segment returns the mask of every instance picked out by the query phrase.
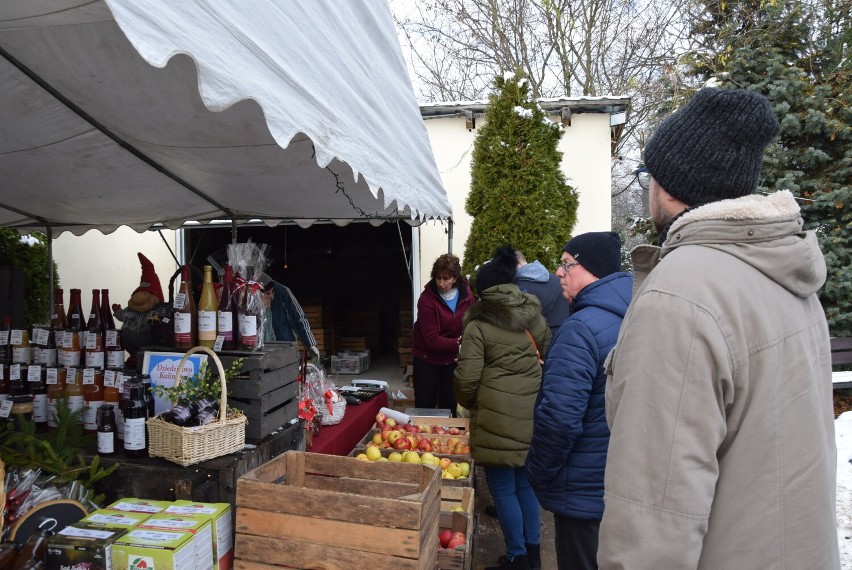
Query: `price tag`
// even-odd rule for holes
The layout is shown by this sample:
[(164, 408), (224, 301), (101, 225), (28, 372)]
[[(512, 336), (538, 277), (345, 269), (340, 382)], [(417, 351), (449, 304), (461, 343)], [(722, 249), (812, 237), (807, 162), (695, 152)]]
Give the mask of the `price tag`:
[(86, 368), (83, 372), (83, 385), (93, 385), (95, 382), (95, 369), (91, 368)]
[(23, 344), (23, 336), (24, 330), (11, 330), (10, 339), (10, 344), (14, 345), (18, 345)]
[(5, 400), (0, 407), (0, 418), (8, 418), (10, 414), (13, 404), (12, 400)]
[(215, 339), (213, 350), (217, 352), (221, 351), (224, 341), (224, 335), (217, 335), (216, 340)]
[(72, 367), (67, 369), (66, 378), (66, 384), (76, 384), (77, 369)]
[(10, 331), (8, 330), (2, 330), (4, 331), (0, 331), (0, 346), (4, 346), (9, 344), (9, 337)]
[(5, 365), (0, 364), (0, 380), (4, 380), (5, 379), (4, 377)]
[(41, 378), (41, 365), (30, 365), (27, 370), (27, 380), (30, 382), (40, 382)]
[(179, 293), (175, 295), (175, 298), (172, 306), (176, 309), (183, 309), (185, 304), (186, 297), (186, 293)]
[(74, 332), (63, 332), (62, 335), (62, 340), (61, 344), (62, 348), (73, 349), (74, 347), (73, 343), (74, 337)]
[(13, 364), (9, 366), (10, 374), (10, 380), (21, 380), (21, 364)]
[(98, 335), (94, 333), (86, 335), (85, 349), (94, 350), (98, 348), (97, 344)]
[(59, 373), (58, 369), (52, 368), (48, 368), (46, 374), (46, 384), (51, 385), (58, 385), (58, 374)]
[(106, 343), (107, 347), (114, 347), (118, 345), (118, 330), (114, 329), (106, 330)]
[(116, 372), (112, 370), (106, 370), (104, 373), (104, 387), (115, 387), (116, 376)]
[(47, 345), (49, 338), (49, 331), (45, 329), (37, 328), (33, 328), (33, 340), (35, 344), (42, 345)]

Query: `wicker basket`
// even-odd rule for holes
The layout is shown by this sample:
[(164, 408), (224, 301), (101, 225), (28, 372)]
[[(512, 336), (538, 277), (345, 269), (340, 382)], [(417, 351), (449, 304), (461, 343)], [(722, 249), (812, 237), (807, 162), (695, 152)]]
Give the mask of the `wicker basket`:
[(322, 406), (321, 411), (321, 425), (335, 425), (341, 422), (344, 416), (346, 409), (346, 402), (342, 395), (337, 401), (332, 403), (332, 414), (328, 413), (327, 405)]
[[(218, 421), (204, 426), (194, 427), (181, 427), (163, 420), (159, 415), (147, 421), (149, 440), (149, 455), (162, 458), (186, 466), (239, 451), (245, 446), (245, 425), (248, 421), (241, 411), (232, 411), (229, 415), (227, 405), (227, 388), (224, 368), (217, 354), (207, 347), (197, 346), (187, 351), (177, 368), (180, 372), (189, 355), (198, 352), (203, 352), (211, 356), (217, 366), (222, 386)], [(180, 382), (179, 372), (175, 380), (176, 384)]]

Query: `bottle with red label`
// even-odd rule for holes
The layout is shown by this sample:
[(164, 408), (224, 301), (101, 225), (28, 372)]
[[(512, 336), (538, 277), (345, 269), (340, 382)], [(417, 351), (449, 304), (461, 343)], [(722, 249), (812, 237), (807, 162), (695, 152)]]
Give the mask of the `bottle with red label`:
[(223, 282), (218, 308), (217, 322), (218, 334), (223, 337), (222, 350), (236, 350), (238, 345), (239, 302), (234, 290), (233, 267), (225, 264)]
[(104, 327), (101, 317), (100, 298), (100, 289), (93, 289), (91, 308), (87, 323), (87, 331), (85, 349), (85, 366), (88, 368), (103, 370), (105, 366)]
[(173, 303), (174, 311), (173, 318), (174, 328), (175, 348), (186, 350), (197, 345), (197, 321), (196, 308), (192, 292), (190, 277), (190, 268), (188, 264), (181, 267), (181, 282), (178, 294), (176, 295)]

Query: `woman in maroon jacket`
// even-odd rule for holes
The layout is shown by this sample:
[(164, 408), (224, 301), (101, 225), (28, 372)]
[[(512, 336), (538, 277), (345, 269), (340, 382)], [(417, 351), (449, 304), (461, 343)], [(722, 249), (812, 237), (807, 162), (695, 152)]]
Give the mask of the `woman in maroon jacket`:
[(473, 303), (474, 299), (468, 284), (462, 276), (458, 257), (451, 254), (443, 254), (433, 264), (431, 276), (418, 300), (418, 316), (413, 328), (413, 345), (415, 404), (416, 408), (449, 408), (455, 415), (456, 401), (451, 387), (459, 349), (459, 340), (463, 331), (463, 318), (466, 311)]

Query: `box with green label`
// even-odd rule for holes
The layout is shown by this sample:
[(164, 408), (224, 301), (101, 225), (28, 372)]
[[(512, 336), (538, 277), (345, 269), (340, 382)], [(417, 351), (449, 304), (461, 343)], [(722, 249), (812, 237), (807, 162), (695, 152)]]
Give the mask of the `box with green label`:
[(81, 521), (91, 527), (96, 528), (111, 528), (128, 530), (133, 528), (147, 520), (152, 515), (145, 513), (105, 509), (99, 509), (91, 513)]
[(162, 501), (133, 498), (122, 498), (107, 506), (106, 509), (131, 512), (144, 513), (151, 515), (158, 513), (164, 510), (173, 503), (169, 501)]
[(152, 516), (137, 528), (142, 529), (172, 531), (181, 531), (190, 533), (194, 536), (195, 560), (195, 569), (200, 570), (212, 570), (214, 566), (212, 524), (211, 517), (168, 513), (164, 511)]
[(179, 530), (171, 531), (136, 528), (127, 533), (112, 545), (112, 561), (114, 570), (196, 570), (195, 536), (191, 533)]
[(234, 539), (231, 504), (225, 503), (205, 503), (186, 500), (177, 500), (163, 512), (168, 513), (182, 515), (190, 514), (199, 517), (208, 517), (212, 523), (212, 530), (214, 561), (214, 569), (219, 570), (229, 570), (233, 569), (234, 549)]
[(49, 570), (62, 570), (73, 568), (110, 569), (112, 566), (114, 542), (126, 533), (125, 529), (99, 528), (94, 528), (79, 522), (62, 530), (45, 541), (45, 567)]

